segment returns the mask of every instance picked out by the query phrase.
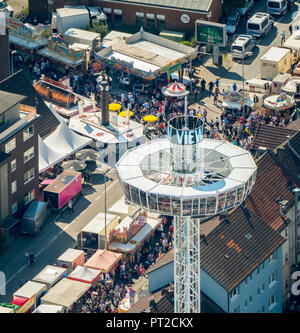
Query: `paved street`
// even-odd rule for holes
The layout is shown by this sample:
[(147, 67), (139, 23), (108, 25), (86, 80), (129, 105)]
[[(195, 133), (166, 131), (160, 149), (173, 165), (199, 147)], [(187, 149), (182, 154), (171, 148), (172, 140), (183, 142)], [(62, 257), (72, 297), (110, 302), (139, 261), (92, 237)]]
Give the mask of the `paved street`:
[[(55, 214), (52, 218), (42, 229), (39, 235), (35, 237), (27, 236), (18, 236), (10, 246), (0, 257), (0, 270), (4, 272), (6, 276), (7, 285), (6, 296), (0, 296), (0, 302), (5, 301), (10, 301), (13, 293), (19, 288), (19, 279), (22, 278), (26, 280), (30, 280), (42, 270), (47, 265), (55, 263), (57, 257), (64, 252), (67, 248), (75, 246), (78, 232), (93, 218), (100, 212), (104, 212), (104, 186), (102, 174), (93, 174), (92, 178), (95, 190), (82, 196), (75, 204), (73, 213), (65, 212), (63, 216)], [(109, 207), (123, 195), (117, 178), (114, 174), (107, 182), (107, 206)], [(37, 261), (34, 267), (25, 264), (24, 253), (24, 249), (31, 249), (36, 255)]]

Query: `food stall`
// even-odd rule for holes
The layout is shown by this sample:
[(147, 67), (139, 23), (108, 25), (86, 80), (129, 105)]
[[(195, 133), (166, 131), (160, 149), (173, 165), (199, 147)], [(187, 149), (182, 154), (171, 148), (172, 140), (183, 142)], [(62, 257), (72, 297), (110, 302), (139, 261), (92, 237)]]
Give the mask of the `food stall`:
[(135, 255), (135, 253), (141, 249), (144, 242), (146, 240), (153, 236), (154, 232), (156, 228), (160, 222), (159, 220), (150, 218), (147, 218), (147, 220), (145, 224), (131, 239), (131, 240), (126, 243), (116, 242), (112, 242), (110, 245), (110, 250), (123, 253), (127, 256), (131, 256)]
[[(85, 250), (90, 250), (105, 249), (105, 214), (101, 212), (95, 216), (82, 230), (78, 235), (78, 248)], [(109, 241), (109, 234), (112, 229), (118, 225), (120, 221), (120, 217), (116, 215), (110, 214), (106, 214), (106, 221), (107, 241)]]
[(25, 298), (30, 299), (34, 296), (34, 310), (40, 303), (40, 298), (47, 292), (47, 288), (46, 284), (33, 281), (28, 281), (12, 295), (15, 297), (21, 297)]
[(32, 279), (33, 281), (42, 283), (46, 284), (48, 290), (61, 280), (61, 279), (67, 275), (67, 270), (66, 268), (56, 267), (58, 266), (47, 265), (41, 272)]
[(111, 251), (105, 250), (98, 250), (83, 266), (95, 269), (96, 269), (103, 272), (104, 273), (108, 273), (117, 268), (119, 264), (119, 262), (122, 258), (122, 254)]
[(74, 304), (79, 301), (82, 296), (89, 290), (91, 286), (90, 284), (77, 281), (70, 279), (64, 278), (59, 282), (47, 292), (48, 293), (41, 298), (41, 304), (63, 306), (63, 312), (70, 312), (74, 309)]
[(82, 173), (70, 170), (66, 170), (61, 174), (49, 185), (44, 189), (44, 201), (47, 202), (48, 200), (51, 202), (53, 210), (59, 210), (66, 206), (71, 199), (75, 201), (77, 197), (81, 194), (81, 190), (82, 186), (81, 181), (81, 174)]
[(67, 274), (69, 274), (78, 266), (83, 266), (85, 259), (85, 252), (81, 250), (70, 248), (69, 248), (59, 257), (58, 257), (56, 262), (58, 267), (66, 268), (67, 270)]
[(81, 282), (91, 284), (92, 287), (94, 287), (96, 283), (100, 278), (103, 273), (100, 270), (84, 266), (77, 266), (73, 272), (68, 276), (68, 279), (70, 279)]
[(35, 313), (61, 313), (63, 311), (63, 307), (62, 306), (52, 305), (45, 304), (41, 304), (32, 312)]

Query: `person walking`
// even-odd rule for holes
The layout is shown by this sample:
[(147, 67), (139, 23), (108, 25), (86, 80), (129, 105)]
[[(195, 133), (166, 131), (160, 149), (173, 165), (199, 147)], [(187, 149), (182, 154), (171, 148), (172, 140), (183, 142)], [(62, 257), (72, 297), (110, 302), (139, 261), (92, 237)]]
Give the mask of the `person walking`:
[(73, 206), (73, 202), (71, 199), (68, 203), (68, 207), (71, 212), (73, 212), (74, 211)]
[(205, 107), (203, 113), (205, 123), (207, 123), (207, 110)]
[(290, 35), (292, 35), (293, 31), (293, 25), (292, 24), (290, 25), (289, 26)]
[(283, 30), (281, 33), (281, 47), (285, 41), (285, 33)]
[(25, 253), (24, 253), (26, 264), (29, 262), (29, 256), (30, 254), (28, 250), (25, 250)]
[(206, 80), (203, 78), (201, 81), (201, 92), (204, 93), (205, 91)]
[(34, 253), (30, 251), (29, 258), (29, 263), (31, 267), (34, 263), (35, 265), (36, 259), (36, 258), (34, 254), (32, 254)]

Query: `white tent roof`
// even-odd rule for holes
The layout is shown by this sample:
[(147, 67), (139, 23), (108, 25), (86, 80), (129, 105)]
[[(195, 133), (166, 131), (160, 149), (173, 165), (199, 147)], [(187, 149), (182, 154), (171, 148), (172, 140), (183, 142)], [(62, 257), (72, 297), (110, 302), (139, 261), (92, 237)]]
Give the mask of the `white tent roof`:
[(69, 274), (68, 278), (71, 278), (89, 282), (92, 283), (94, 279), (98, 277), (102, 272), (99, 270), (87, 267), (79, 266), (77, 266), (74, 271), (70, 274)]
[(75, 133), (62, 121), (54, 132), (43, 141), (49, 146), (49, 147), (58, 152), (65, 154), (65, 156), (69, 156), (87, 145), (93, 141), (88, 138), (79, 135)]
[(57, 313), (62, 312), (63, 307), (61, 306), (51, 305), (45, 304), (41, 304), (32, 312), (35, 313)]
[(39, 173), (40, 173), (44, 171), (52, 165), (53, 165), (61, 161), (66, 157), (65, 154), (54, 150), (43, 141), (40, 136), (38, 136), (39, 152)]

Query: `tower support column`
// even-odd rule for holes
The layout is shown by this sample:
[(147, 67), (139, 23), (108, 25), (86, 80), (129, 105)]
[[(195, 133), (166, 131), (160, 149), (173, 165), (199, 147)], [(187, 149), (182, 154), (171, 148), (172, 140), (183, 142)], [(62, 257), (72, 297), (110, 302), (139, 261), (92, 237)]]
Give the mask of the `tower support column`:
[(175, 250), (174, 257), (174, 305), (175, 313), (200, 313), (200, 307), (201, 303), (200, 296), (200, 220), (189, 217), (184, 217), (174, 216), (174, 246)]

